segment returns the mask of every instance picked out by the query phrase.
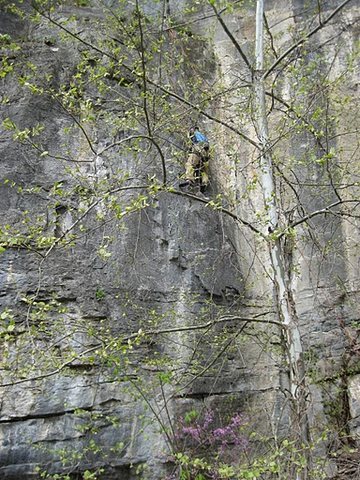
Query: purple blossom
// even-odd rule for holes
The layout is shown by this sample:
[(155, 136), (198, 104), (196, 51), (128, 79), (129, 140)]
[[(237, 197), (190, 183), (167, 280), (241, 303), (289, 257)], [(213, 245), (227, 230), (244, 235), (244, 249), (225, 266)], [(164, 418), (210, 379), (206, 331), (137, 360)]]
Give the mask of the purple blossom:
[(220, 439), (229, 434), (231, 430), (230, 430), (228, 426), (227, 427), (223, 427), (215, 429), (212, 433), (215, 438)]
[(241, 414), (237, 414), (231, 419), (231, 423), (230, 423), (232, 427), (240, 427), (244, 422), (243, 416)]
[(189, 436), (195, 440), (195, 441), (200, 442), (201, 430), (199, 426), (197, 425), (195, 426), (183, 427), (181, 431), (185, 434), (191, 435)]
[[(214, 462), (214, 467), (208, 474), (212, 480), (220, 480), (218, 473), (218, 467), (223, 463), (237, 464), (239, 457), (239, 453), (246, 450), (248, 446), (248, 441), (240, 429), (245, 423), (244, 417), (238, 413), (231, 417), (227, 424), (214, 427), (219, 424), (218, 418), (215, 424), (215, 416), (213, 410), (207, 409), (200, 419), (198, 415), (188, 415), (185, 422), (184, 417), (180, 417), (178, 427), (175, 432), (175, 438), (183, 442), (182, 450), (188, 455), (199, 455), (199, 447), (201, 452), (207, 452), (212, 458)], [(194, 478), (196, 477), (196, 473), (201, 472), (201, 467), (194, 467)], [(173, 480), (170, 478), (164, 480)]]
[(214, 418), (213, 412), (211, 410), (207, 410), (204, 416), (204, 420), (203, 427), (204, 429), (208, 428), (209, 425), (213, 422)]
[(242, 414), (237, 414), (232, 417), (228, 425), (211, 430), (209, 427), (214, 420), (214, 415), (211, 410), (206, 410), (202, 424), (197, 422), (193, 425), (185, 426), (183, 417), (181, 417), (179, 421), (181, 427), (182, 428), (175, 433), (176, 438), (182, 438), (189, 436), (194, 440), (199, 443), (201, 442), (205, 444), (223, 443), (230, 444), (239, 445), (242, 443), (242, 439), (240, 435), (239, 428), (244, 424), (244, 420)]

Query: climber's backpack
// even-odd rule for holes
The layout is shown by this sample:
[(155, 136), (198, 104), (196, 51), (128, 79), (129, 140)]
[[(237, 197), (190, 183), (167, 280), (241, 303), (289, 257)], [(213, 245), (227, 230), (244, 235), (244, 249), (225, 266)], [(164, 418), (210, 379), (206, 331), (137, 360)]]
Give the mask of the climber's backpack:
[(209, 149), (209, 142), (207, 137), (200, 132), (198, 131), (197, 130), (194, 134), (194, 143), (199, 145), (202, 148), (206, 150)]
[(200, 132), (198, 131), (197, 131), (194, 133), (195, 143), (209, 143), (207, 137)]

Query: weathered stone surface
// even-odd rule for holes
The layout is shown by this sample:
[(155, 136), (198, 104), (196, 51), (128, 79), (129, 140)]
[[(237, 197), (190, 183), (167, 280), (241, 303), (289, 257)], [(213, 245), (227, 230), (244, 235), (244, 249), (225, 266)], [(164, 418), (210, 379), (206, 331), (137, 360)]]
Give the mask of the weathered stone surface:
[[(174, 363), (176, 372), (192, 380), (191, 385), (176, 387), (168, 406), (175, 418), (193, 408), (248, 412), (254, 429), (260, 434), (269, 434), (266, 419), (272, 419), (279, 435), (287, 429), (286, 373), (279, 370), (279, 334), (274, 326), (249, 327), (248, 336), (236, 333), (247, 317), (271, 310), (271, 291), (263, 245), (247, 230), (195, 199), (168, 192), (159, 192), (148, 207), (132, 213), (122, 222), (105, 222), (102, 230), (96, 228), (71, 247), (54, 249), (43, 263), (40, 256), (21, 245), (8, 248), (0, 255), (0, 307), (13, 309), (19, 332), (27, 332), (30, 327), (25, 298), (35, 295), (39, 301), (48, 302), (54, 297), (67, 312), (51, 311), (49, 318), (54, 322), (51, 340), (58, 346), (52, 376), (12, 385), (12, 371), (2, 372), (6, 387), (0, 388), (0, 479), (9, 480), (37, 478), (36, 467), (54, 473), (80, 472), (104, 466), (103, 480), (138, 478), (137, 467), (147, 463), (151, 480), (160, 479), (170, 450), (142, 396), (132, 388), (131, 378), (137, 378), (139, 364), (144, 369), (146, 381), (143, 385), (154, 411), (160, 409), (165, 426), (168, 420), (164, 414), (162, 392), (151, 383), (158, 372), (150, 360), (162, 355)], [(321, 230), (321, 241), (335, 244), (337, 255), (326, 258), (307, 243), (300, 240), (301, 255), (296, 252), (300, 273), (292, 278), (295, 300), (309, 361), (309, 372), (315, 372), (316, 380), (329, 381), (337, 377), (344, 367), (344, 352), (350, 344), (340, 320), (348, 325), (359, 319), (359, 261), (346, 261), (358, 252), (356, 229), (351, 230), (337, 217), (330, 221), (323, 217), (313, 221), (314, 231)], [(74, 193), (60, 206), (48, 194), (59, 181), (69, 190), (77, 181), (51, 157), (40, 158), (12, 141), (12, 133), (4, 131), (1, 138), (0, 225), (8, 224), (25, 232), (23, 212), (28, 210), (48, 234), (59, 238), (72, 223), (83, 206), (80, 194)], [(197, 377), (185, 370), (195, 349), (200, 368), (213, 360), (215, 349), (224, 342), (221, 329), (209, 340), (196, 331), (174, 332), (159, 336), (128, 355), (130, 366), (121, 364), (116, 372), (106, 369), (106, 359), (93, 361), (89, 357), (97, 347), (96, 334), (90, 336), (89, 328), (98, 333), (107, 328), (115, 336), (126, 336), (150, 325), (151, 316), (163, 316), (161, 325), (154, 323), (154, 329), (197, 326), (220, 316), (232, 315), (238, 318), (229, 323), (227, 335), (234, 335), (234, 341), (221, 360)], [(82, 162), (94, 158), (83, 138), (65, 136), (63, 130), (68, 124), (68, 117), (52, 99), (21, 93), (16, 85), (6, 85), (12, 102), (0, 106), (2, 117), (10, 117), (23, 128), (44, 122), (47, 128), (44, 148), (56, 153), (62, 143), (77, 152)], [(241, 197), (254, 173), (252, 165), (243, 169), (241, 162), (250, 157), (251, 151), (245, 144), (230, 152), (231, 137), (214, 125), (211, 132), (217, 150), (211, 165), (213, 190), (227, 194), (230, 207), (238, 200), (237, 213), (245, 220), (251, 219), (261, 203), (260, 195)], [(80, 49), (75, 43), (67, 48), (43, 41), (53, 37), (54, 30), (43, 24), (33, 27), (11, 15), (0, 13), (3, 32), (28, 38), (22, 47), (31, 60), (53, 75), (54, 86), (69, 83)], [(85, 190), (92, 188), (103, 178), (111, 179), (119, 165), (139, 181), (161, 171), (160, 165), (149, 162), (146, 168), (125, 156), (119, 160), (115, 153), (80, 165)], [(238, 62), (235, 48), (221, 29), (210, 19), (202, 29), (215, 28), (215, 42), (211, 60), (204, 60), (204, 65), (212, 64), (214, 53), (218, 56), (220, 72), (230, 72), (231, 79), (244, 73)], [(289, 27), (302, 20), (303, 2), (284, 2), (269, 2), (269, 20), (280, 19)], [(253, 35), (253, 15), (251, 11), (243, 18), (227, 17), (250, 59)], [(359, 435), (359, 374), (355, 371), (348, 384), (351, 435)], [(322, 199), (334, 200), (334, 193), (303, 187), (300, 198), (306, 211), (322, 208)], [(320, 432), (325, 429), (326, 418), (320, 387), (312, 388), (312, 417)], [(300, 180), (319, 182), (328, 178), (324, 169), (304, 166), (297, 171)], [(90, 129), (98, 146), (104, 148), (115, 139), (103, 137), (101, 127)], [(100, 202), (87, 217), (86, 227), (97, 227), (96, 218), (105, 212)], [(112, 259), (99, 257), (98, 250), (104, 238), (112, 238), (107, 247)], [(83, 10), (83, 22), (92, 21), (99, 16), (98, 10), (88, 7)], [(81, 356), (67, 369), (61, 368), (70, 349)], [(174, 161), (169, 168), (170, 182), (176, 182), (182, 168)], [(300, 138), (287, 147), (289, 153), (307, 151)], [(39, 191), (23, 194), (10, 186), (11, 181), (23, 187), (40, 187)], [(19, 336), (16, 346), (31, 367), (37, 358), (27, 357)], [(34, 342), (40, 356), (48, 347), (46, 341), (35, 337)], [(70, 467), (62, 464), (60, 452), (65, 450), (70, 458)], [(90, 448), (91, 434), (95, 432), (98, 450)], [(283, 85), (284, 98), (292, 97), (290, 86)], [(354, 6), (346, 18), (355, 20), (358, 10)], [(282, 46), (290, 42), (288, 33), (281, 38)], [(344, 283), (349, 287), (345, 296), (342, 290)]]
[(351, 428), (355, 435), (359, 438), (360, 428), (360, 375), (354, 375), (349, 382), (349, 401), (351, 417), (352, 418), (351, 423)]

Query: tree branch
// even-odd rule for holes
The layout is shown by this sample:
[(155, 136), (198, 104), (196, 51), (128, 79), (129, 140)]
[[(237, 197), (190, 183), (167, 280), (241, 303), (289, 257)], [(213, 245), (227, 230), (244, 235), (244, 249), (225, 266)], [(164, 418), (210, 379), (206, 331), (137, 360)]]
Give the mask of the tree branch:
[[(243, 225), (247, 227), (255, 233), (261, 236), (262, 238), (266, 239), (266, 236), (249, 222), (245, 220), (229, 210), (221, 206), (216, 206), (215, 209), (220, 212), (224, 213)], [(187, 192), (182, 192), (178, 190), (172, 190), (169, 192), (178, 195), (183, 196), (194, 199), (200, 202), (208, 205), (212, 207), (208, 200)]]
[[(130, 335), (121, 338), (121, 343), (124, 344), (128, 343), (131, 339), (136, 339), (142, 336), (153, 336), (188, 331), (204, 330), (219, 324), (236, 321), (246, 323), (237, 331), (236, 336), (250, 323), (258, 323), (273, 324), (283, 328), (285, 327), (279, 322), (272, 320), (263, 320), (258, 317), (274, 312), (265, 312), (252, 317), (232, 316), (220, 317), (219, 319), (210, 321), (200, 325), (192, 325), (185, 327), (178, 327), (161, 329), (157, 330), (139, 331)], [(85, 355), (94, 351), (101, 347), (101, 342), (97, 345), (89, 348), (80, 353), (74, 358), (65, 362), (56, 369), (50, 372), (27, 378), (18, 380), (11, 382), (0, 384), (0, 388), (2, 388), (19, 384), (43, 379), (58, 374), (67, 367), (71, 366), (72, 362), (81, 358)], [(104, 347), (106, 349), (110, 348), (111, 344)]]
[(339, 200), (330, 205), (327, 206), (321, 209), (314, 211), (298, 220), (290, 224), (284, 231), (279, 234), (277, 238), (279, 238), (279, 239), (285, 235), (288, 230), (294, 228), (303, 223), (316, 216), (321, 215), (328, 213), (334, 213), (336, 212), (332, 212), (332, 209), (340, 205), (347, 203), (355, 203), (359, 205), (360, 205), (360, 199), (355, 199), (357, 200)]
[(209, 2), (214, 11), (215, 14), (217, 18), (223, 29), (244, 61), (252, 75), (253, 71), (253, 68), (250, 63), (240, 46), (238, 42), (232, 34), (228, 28), (226, 24), (222, 18), (221, 15), (216, 8), (214, 2)]
[(338, 7), (321, 23), (302, 38), (296, 42), (283, 53), (269, 68), (262, 76), (262, 80), (265, 80), (284, 59), (294, 50), (301, 45), (307, 40), (321, 29), (341, 10), (349, 3), (353, 0), (346, 0)]
[[(259, 145), (253, 140), (245, 134), (226, 122), (209, 114), (200, 108), (200, 106), (194, 104), (172, 91), (159, 84), (147, 77), (147, 82), (157, 88), (164, 93), (195, 110), (200, 114), (208, 119), (225, 127), (232, 131), (238, 135), (259, 150)], [(68, 29), (48, 15), (34, 7), (33, 8), (41, 15), (59, 28), (63, 30), (73, 38), (99, 53), (117, 62), (119, 61), (118, 58), (106, 51), (99, 48), (83, 39), (78, 35)], [(132, 75), (139, 79), (141, 78), (141, 74), (137, 74), (134, 69), (123, 63), (120, 65)]]
[(16, 385), (33, 381), (40, 380), (53, 376), (59, 373), (76, 360), (93, 351), (99, 348), (99, 344), (86, 350), (78, 354), (77, 358), (73, 358), (65, 362), (56, 369), (50, 372), (42, 374), (32, 377), (13, 381), (13, 382), (4, 383), (0, 385), (0, 388), (2, 388)]

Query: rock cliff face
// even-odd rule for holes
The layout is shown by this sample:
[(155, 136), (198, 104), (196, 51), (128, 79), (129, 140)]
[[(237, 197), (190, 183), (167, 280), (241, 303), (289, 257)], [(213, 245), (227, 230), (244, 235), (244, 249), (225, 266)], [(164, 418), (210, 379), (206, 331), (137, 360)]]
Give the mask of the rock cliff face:
[[(0, 477), (5, 480), (40, 478), (55, 474), (84, 479), (97, 470), (99, 479), (163, 478), (170, 462), (171, 430), (188, 410), (212, 409), (221, 418), (239, 411), (247, 414), (251, 430), (268, 437), (285, 433), (289, 423), (286, 376), (273, 304), (271, 274), (266, 245), (246, 222), (261, 230), (261, 194), (256, 172), (256, 153), (222, 123), (241, 129), (252, 139), (255, 135), (253, 125), (243, 123), (244, 98), (226, 89), (247, 78), (233, 42), (209, 10), (191, 12), (184, 42), (177, 28), (168, 27), (169, 45), (164, 50), (164, 77), (178, 81), (178, 95), (184, 97), (179, 126), (175, 101), (166, 97), (168, 116), (173, 108), (174, 131), (161, 132), (161, 117), (157, 123), (161, 156), (155, 143), (149, 143), (144, 120), (136, 113), (146, 95), (131, 84), (134, 71), (118, 71), (106, 51), (107, 32), (101, 29), (104, 12), (94, 1), (65, 6), (30, 21), (31, 6), (18, 5), (26, 14), (21, 18), (1, 5), (2, 57), (2, 105), (0, 207), (1, 249), (0, 260), (1, 350)], [(284, 175), (289, 189), (294, 189), (294, 177), (299, 181), (295, 201), (286, 189), (278, 191), (282, 210), (290, 223), (334, 204), (359, 199), (359, 164), (355, 162), (357, 122), (355, 99), (359, 88), (355, 65), (357, 5), (352, 1), (315, 40), (326, 60), (310, 51), (303, 64), (294, 66), (293, 78), (280, 78), (274, 92), (284, 100), (280, 107), (273, 98), (269, 108), (275, 109), (277, 175)], [(305, 349), (309, 392), (309, 413), (314, 431), (324, 432), (329, 424), (354, 447), (360, 433), (359, 304), (358, 220), (355, 202), (350, 212), (343, 205), (326, 215), (316, 214), (286, 239), (290, 262), (289, 275)], [(212, 105), (190, 110), (212, 139), (210, 200), (178, 189), (186, 148), (184, 138), (190, 115), (185, 111), (196, 104), (196, 92), (184, 90), (193, 79), (191, 65), (169, 62), (177, 55), (196, 61), (208, 87), (225, 91)], [(304, 103), (314, 111), (321, 105), (331, 144), (339, 155), (318, 153), (312, 164), (310, 150), (322, 148), (294, 123), (286, 133), (277, 122), (283, 108), (290, 105), (294, 94), (309, 95), (300, 73), (308, 67), (307, 77), (329, 70), (327, 90), (314, 92), (313, 103)], [(266, 2), (273, 49), (281, 51), (293, 41), (293, 30), (314, 18), (302, 1), (286, 2)], [(241, 12), (223, 17), (247, 56), (252, 59), (255, 14), (250, 6)], [(97, 83), (102, 70), (89, 71), (97, 61), (107, 68), (102, 92)], [(180, 3), (167, 2), (167, 11), (180, 23)], [(320, 16), (327, 18), (340, 3), (335, 1), (325, 4)], [(130, 136), (138, 141), (137, 151), (125, 148), (125, 139)], [(131, 41), (117, 32), (117, 43), (129, 46)], [(161, 71), (148, 72), (161, 85)], [(165, 162), (168, 188), (162, 188)], [(119, 2), (105, 2), (106, 9), (114, 9)], [(77, 94), (84, 102), (75, 113)], [(61, 40), (67, 29), (77, 35)], [(302, 81), (305, 89), (300, 94), (296, 83)], [(94, 103), (86, 111), (86, 95)], [(117, 16), (121, 31), (124, 19)], [(315, 71), (314, 63), (324, 63)]]

